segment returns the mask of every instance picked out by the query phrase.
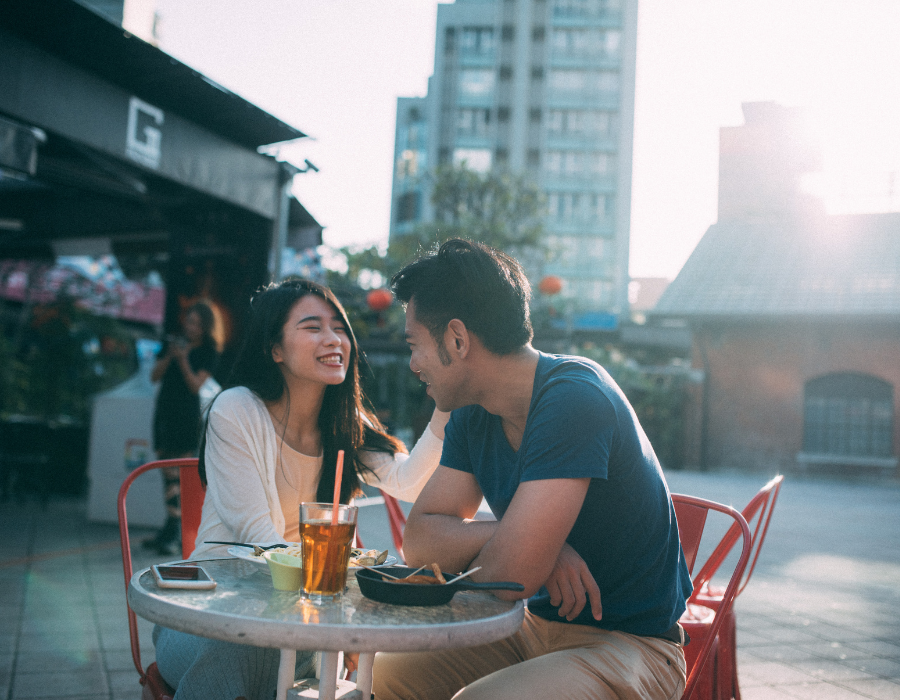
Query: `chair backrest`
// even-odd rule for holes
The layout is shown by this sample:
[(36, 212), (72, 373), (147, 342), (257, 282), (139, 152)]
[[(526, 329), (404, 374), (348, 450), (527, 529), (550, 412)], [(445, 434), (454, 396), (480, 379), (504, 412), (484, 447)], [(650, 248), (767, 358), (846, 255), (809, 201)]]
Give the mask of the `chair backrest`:
[(403, 537), (406, 521), (406, 517), (397, 499), (388, 494), (381, 492), (384, 498), (385, 505), (388, 515), (389, 524), (395, 548), (402, 560), (405, 562), (402, 548), (403, 542)]
[[(390, 529), (395, 548), (401, 559), (405, 562), (402, 549), (404, 528), (406, 523), (406, 517), (396, 498), (384, 492), (379, 490), (387, 512)], [(364, 547), (358, 527), (354, 537), (354, 546), (358, 548)]]
[[(198, 459), (194, 458), (159, 460), (142, 465), (128, 475), (120, 488), (117, 500), (117, 506), (124, 579), (126, 594), (133, 572), (127, 516), (127, 497), (130, 487), (137, 478), (148, 471), (169, 467), (180, 467), (183, 484), (185, 472), (193, 470), (198, 485), (200, 481), (197, 472)], [(142, 678), (146, 675), (141, 665), (136, 614), (128, 606), (127, 610), (132, 654), (135, 667)], [(190, 522), (195, 518), (199, 526), (199, 510), (202, 505), (202, 497), (198, 504), (194, 493), (188, 501), (182, 493), (182, 523), (186, 517)], [(188, 538), (183, 537), (183, 555), (188, 546), (188, 553), (193, 550), (193, 545), (196, 538), (196, 527), (189, 546), (185, 541)]]
[(689, 568), (691, 569), (695, 560), (709, 511), (713, 510), (731, 517), (743, 540), (742, 550), (732, 572), (720, 605), (714, 617), (697, 658), (689, 673), (682, 699), (690, 697), (699, 679), (723, 620), (732, 606), (737, 589), (750, 557), (751, 545), (751, 535), (749, 527), (741, 513), (729, 506), (687, 495), (672, 494), (683, 550), (685, 542), (693, 553)]
[[(751, 545), (751, 561), (735, 594), (739, 595), (747, 585), (754, 569), (766, 535), (775, 505), (784, 477), (779, 475), (772, 479), (759, 491), (742, 511), (743, 518), (749, 523), (754, 523)], [(699, 592), (702, 588), (708, 585), (734, 547), (740, 535), (739, 528), (733, 524), (729, 530), (701, 568), (694, 580), (695, 590)]]
[(180, 483), (182, 557), (187, 559), (195, 548), (197, 536), (202, 516), (202, 509), (205, 498), (205, 488), (201, 481), (197, 467), (195, 458), (192, 465), (179, 467)]

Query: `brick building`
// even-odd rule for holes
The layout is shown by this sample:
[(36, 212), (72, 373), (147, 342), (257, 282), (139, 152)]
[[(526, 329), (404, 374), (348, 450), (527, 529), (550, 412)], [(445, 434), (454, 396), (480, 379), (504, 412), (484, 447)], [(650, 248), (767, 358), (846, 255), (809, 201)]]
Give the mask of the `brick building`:
[[(655, 321), (682, 319), (693, 333), (693, 366), (703, 370), (704, 379), (689, 400), (685, 463), (709, 468), (866, 470), (896, 471), (900, 434), (898, 421), (900, 377), (900, 214), (827, 215), (792, 185), (810, 162), (806, 153), (802, 164), (779, 151), (758, 158), (759, 150), (780, 142), (795, 145), (786, 135), (785, 113), (769, 103), (763, 110), (744, 107), (748, 125), (723, 130), (720, 175), (719, 221), (711, 226), (653, 311)], [(780, 188), (771, 188), (773, 168), (794, 168), (794, 172), (779, 174)], [(765, 179), (773, 197), (760, 196), (766, 189), (754, 187), (754, 179)], [(720, 181), (738, 171), (743, 183)], [(732, 161), (745, 159), (740, 168)]]

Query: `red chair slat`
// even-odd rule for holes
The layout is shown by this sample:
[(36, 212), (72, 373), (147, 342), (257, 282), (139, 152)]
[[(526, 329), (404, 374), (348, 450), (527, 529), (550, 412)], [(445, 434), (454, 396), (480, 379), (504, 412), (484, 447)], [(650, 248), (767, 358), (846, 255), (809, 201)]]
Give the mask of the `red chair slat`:
[(742, 548), (723, 595), (723, 599), (718, 611), (694, 604), (693, 597), (688, 604), (688, 609), (680, 620), (691, 638), (691, 643), (685, 647), (688, 676), (682, 700), (697, 698), (712, 698), (715, 694), (715, 668), (710, 663), (718, 644), (717, 636), (724, 618), (730, 610), (740, 582), (749, 560), (751, 549), (751, 532), (744, 517), (732, 507), (692, 496), (673, 494), (672, 498), (678, 520), (679, 532), (686, 559), (691, 569), (696, 559), (709, 511), (716, 511), (732, 518), (742, 540)]
[[(130, 487), (137, 478), (148, 471), (170, 467), (178, 467), (183, 480), (185, 472), (193, 469), (197, 484), (201, 483), (197, 474), (198, 459), (194, 458), (159, 460), (142, 465), (128, 475), (120, 488), (117, 499), (117, 506), (124, 579), (126, 594), (133, 572), (127, 516), (127, 497)], [(171, 700), (175, 691), (168, 686), (158, 671), (156, 664), (152, 663), (146, 670), (142, 669), (136, 614), (127, 606), (130, 640), (133, 662), (140, 678), (139, 682), (143, 687), (142, 696), (143, 700)], [(190, 500), (181, 497), (182, 523), (186, 514), (191, 521), (195, 516), (198, 526), (200, 518), (199, 510), (202, 506), (202, 497), (197, 503), (197, 493), (190, 492)], [(183, 532), (182, 537), (183, 554), (189, 545), (192, 552), (196, 534), (196, 528), (188, 546)]]

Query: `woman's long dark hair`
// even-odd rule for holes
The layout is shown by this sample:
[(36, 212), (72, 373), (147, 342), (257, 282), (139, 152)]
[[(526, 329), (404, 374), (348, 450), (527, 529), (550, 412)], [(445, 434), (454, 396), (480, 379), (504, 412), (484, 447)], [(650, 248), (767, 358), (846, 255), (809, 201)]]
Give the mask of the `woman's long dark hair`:
[[(404, 450), (399, 439), (390, 436), (367, 404), (360, 386), (357, 343), (345, 311), (336, 296), (325, 286), (304, 279), (289, 279), (266, 286), (251, 299), (249, 319), (244, 331), (244, 338), (225, 388), (245, 386), (265, 402), (280, 400), (286, 388), (281, 370), (272, 357), (272, 348), (282, 341), (283, 328), (291, 310), (298, 301), (310, 294), (320, 297), (332, 306), (345, 326), (350, 346), (347, 373), (343, 383), (326, 387), (318, 422), (323, 450), (323, 465), (316, 498), (322, 502), (330, 502), (333, 497), (337, 455), (339, 450), (344, 450), (345, 458), (340, 493), (341, 502), (346, 503), (360, 490), (360, 473), (367, 469), (361, 459), (360, 450), (368, 450), (393, 453)], [(206, 434), (209, 429), (208, 416), (199, 452), (201, 480), (206, 484), (205, 453)]]

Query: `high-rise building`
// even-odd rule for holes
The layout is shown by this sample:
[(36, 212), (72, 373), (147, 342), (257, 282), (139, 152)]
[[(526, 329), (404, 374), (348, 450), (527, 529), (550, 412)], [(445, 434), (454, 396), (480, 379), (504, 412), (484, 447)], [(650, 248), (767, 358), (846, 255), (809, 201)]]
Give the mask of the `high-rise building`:
[(402, 236), (418, 222), (433, 218), (426, 173), (438, 164), (466, 162), (471, 169), (505, 168), (533, 179), (546, 196), (545, 234), (553, 259), (538, 274), (553, 274), (563, 279), (562, 293), (576, 310), (621, 314), (628, 309), (628, 266), (637, 16), (637, 0), (460, 0), (438, 6), (434, 73), (426, 97), (398, 99), (395, 151), (391, 236)]

